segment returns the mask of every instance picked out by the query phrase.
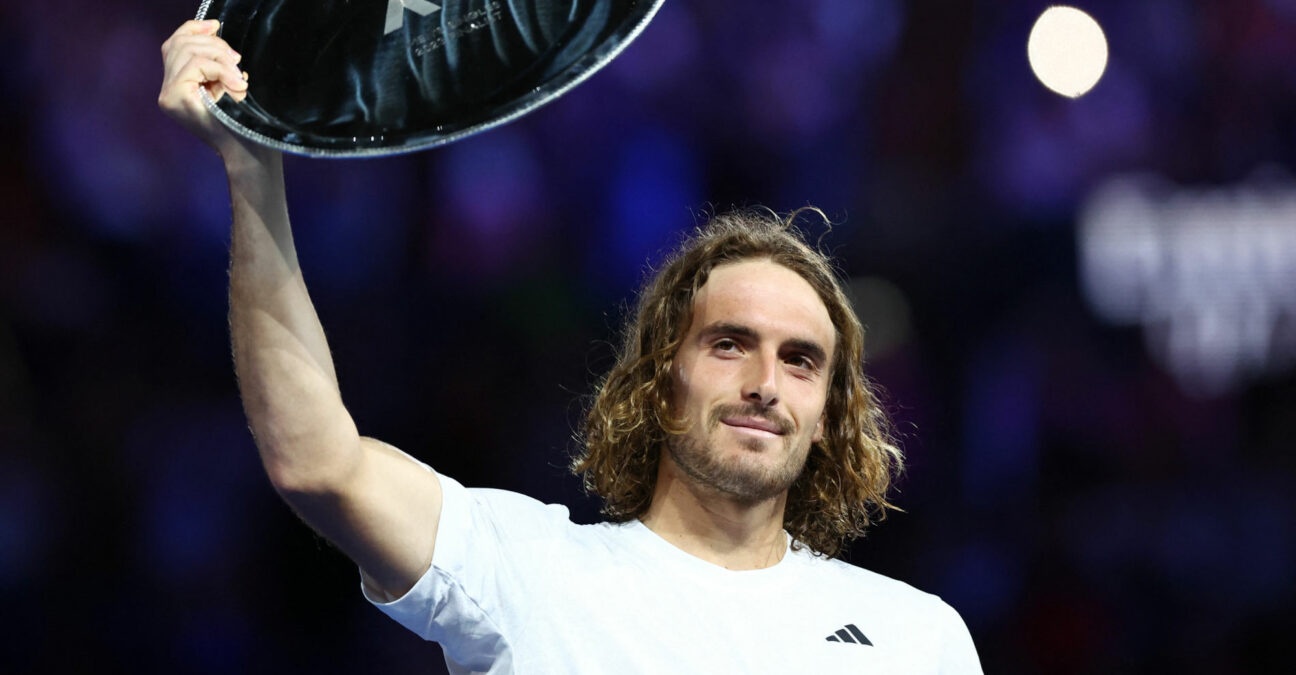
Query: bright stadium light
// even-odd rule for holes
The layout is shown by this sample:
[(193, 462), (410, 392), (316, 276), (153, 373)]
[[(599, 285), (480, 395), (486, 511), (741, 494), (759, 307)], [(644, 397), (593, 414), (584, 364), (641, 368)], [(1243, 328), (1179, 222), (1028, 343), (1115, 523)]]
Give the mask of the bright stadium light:
[(1084, 94), (1097, 84), (1105, 69), (1108, 58), (1108, 46), (1102, 29), (1094, 19), (1081, 10), (1066, 6), (1053, 6), (1043, 12), (1032, 28), (1027, 45), (1028, 60), (1035, 75), (1047, 88), (1066, 97), (1075, 98)]

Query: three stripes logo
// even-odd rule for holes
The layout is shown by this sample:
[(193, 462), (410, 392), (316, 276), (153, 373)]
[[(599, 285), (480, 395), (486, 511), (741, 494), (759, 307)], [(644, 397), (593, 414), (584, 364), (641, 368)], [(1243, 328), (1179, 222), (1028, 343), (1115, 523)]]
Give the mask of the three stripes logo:
[(839, 629), (833, 634), (828, 635), (825, 639), (830, 642), (850, 643), (855, 644), (873, 646), (873, 643), (853, 624), (847, 624), (843, 628)]

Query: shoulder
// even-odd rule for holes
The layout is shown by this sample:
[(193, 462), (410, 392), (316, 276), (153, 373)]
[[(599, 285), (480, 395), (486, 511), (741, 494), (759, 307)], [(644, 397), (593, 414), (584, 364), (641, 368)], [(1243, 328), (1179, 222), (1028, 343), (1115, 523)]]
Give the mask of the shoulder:
[[(584, 525), (573, 522), (569, 509), (564, 505), (546, 503), (523, 494), (494, 488), (467, 488), (452, 478), (441, 476), (443, 493), (442, 531), (449, 537), (456, 537), (480, 545), (495, 541), (498, 545), (529, 550), (534, 554), (563, 547), (598, 545), (599, 541), (615, 535), (618, 528), (604, 524)], [(442, 546), (439, 534), (437, 547)]]
[(548, 504), (522, 494), (505, 490), (490, 488), (464, 488), (464, 499), (476, 507), (502, 511), (510, 511), (533, 512), (547, 518), (556, 518), (565, 521), (570, 521), (569, 510), (564, 506), (557, 504)]
[(439, 475), (446, 508), (463, 511), (461, 515), (470, 517), (474, 520), (483, 519), (487, 521), (503, 519), (510, 523), (526, 523), (531, 526), (547, 522), (550, 526), (571, 525), (569, 510), (562, 505), (548, 504), (519, 493), (493, 488), (467, 488), (454, 479), (443, 475)]

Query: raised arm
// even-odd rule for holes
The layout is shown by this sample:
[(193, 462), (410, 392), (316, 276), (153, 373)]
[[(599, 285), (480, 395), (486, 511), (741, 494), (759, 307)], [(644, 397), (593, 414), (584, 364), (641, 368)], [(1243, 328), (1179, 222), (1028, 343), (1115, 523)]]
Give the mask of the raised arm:
[(280, 154), (246, 141), (227, 131), (207, 110), (200, 95), (204, 87), (215, 99), (227, 94), (240, 101), (248, 88), (238, 66), (239, 56), (218, 36), (216, 21), (192, 21), (185, 24), (163, 44), (164, 80), (158, 105), (219, 152), (228, 174), (233, 216), (230, 274), (230, 323), (236, 372), (243, 403), (263, 464), (276, 490), (312, 528), (336, 544), (362, 568), (368, 585), (381, 594), (397, 597), (413, 585), (430, 564), (441, 506), (440, 486), (434, 475), (394, 448), (360, 435), (342, 400), (327, 342), (308, 293), (297, 259), (288, 216)]

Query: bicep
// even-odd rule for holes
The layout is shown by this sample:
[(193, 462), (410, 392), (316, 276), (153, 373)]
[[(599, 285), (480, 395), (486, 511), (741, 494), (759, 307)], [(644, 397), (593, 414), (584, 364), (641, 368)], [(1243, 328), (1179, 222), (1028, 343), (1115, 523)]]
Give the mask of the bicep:
[(341, 549), (360, 567), (366, 583), (372, 590), (394, 598), (404, 594), (426, 571), (431, 564), (442, 503), (442, 490), (437, 476), (426, 466), (392, 446), (372, 438), (360, 437), (360, 459), (345, 482), (329, 494), (305, 499), (293, 505), (314, 529)]

